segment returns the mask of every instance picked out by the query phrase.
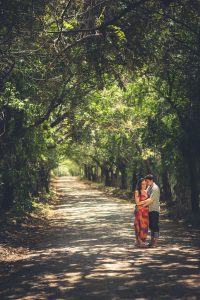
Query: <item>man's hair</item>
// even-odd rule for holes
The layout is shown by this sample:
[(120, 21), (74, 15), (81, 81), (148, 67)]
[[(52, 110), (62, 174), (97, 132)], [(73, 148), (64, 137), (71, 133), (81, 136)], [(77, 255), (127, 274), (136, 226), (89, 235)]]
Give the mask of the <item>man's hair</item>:
[(145, 179), (152, 180), (154, 181), (154, 176), (151, 174), (149, 174), (145, 176)]

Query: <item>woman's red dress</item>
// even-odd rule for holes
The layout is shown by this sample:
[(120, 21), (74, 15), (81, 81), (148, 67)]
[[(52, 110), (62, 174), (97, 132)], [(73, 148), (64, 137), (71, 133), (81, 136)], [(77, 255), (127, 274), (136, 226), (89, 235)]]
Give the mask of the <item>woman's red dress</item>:
[[(141, 241), (145, 242), (146, 238), (147, 238), (149, 223), (149, 211), (148, 207), (137, 206), (136, 204), (135, 211), (135, 215), (134, 224), (136, 237), (140, 239)], [(139, 197), (139, 201), (142, 201), (146, 199), (146, 196), (144, 195), (140, 195)]]

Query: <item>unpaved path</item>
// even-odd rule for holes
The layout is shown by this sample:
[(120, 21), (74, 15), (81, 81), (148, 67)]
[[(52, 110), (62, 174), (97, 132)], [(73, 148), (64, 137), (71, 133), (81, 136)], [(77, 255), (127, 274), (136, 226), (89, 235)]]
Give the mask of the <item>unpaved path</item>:
[(44, 300), (48, 299), (65, 300), (82, 300), (99, 299), (103, 300), (148, 299), (186, 299), (195, 300), (200, 299), (200, 286), (199, 249), (198, 232), (193, 230), (186, 232), (181, 224), (175, 224), (168, 220), (161, 220), (161, 231), (160, 246), (156, 249), (138, 249), (134, 247), (134, 234), (132, 226), (133, 205), (122, 200), (113, 199), (94, 189), (72, 177), (62, 177), (57, 184), (57, 190), (60, 195), (60, 201), (55, 207), (55, 213), (48, 230), (44, 235), (43, 241), (37, 244), (25, 258), (12, 263), (10, 272), (2, 273), (0, 279), (0, 299), (17, 300)]

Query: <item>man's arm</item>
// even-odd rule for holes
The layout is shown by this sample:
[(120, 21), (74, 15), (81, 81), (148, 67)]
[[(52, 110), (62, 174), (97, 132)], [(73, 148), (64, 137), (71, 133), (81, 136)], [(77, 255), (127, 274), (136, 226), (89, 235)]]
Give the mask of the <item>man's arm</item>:
[(143, 206), (149, 206), (152, 202), (153, 204), (153, 199), (149, 198), (143, 201), (144, 202)]
[(160, 189), (156, 188), (152, 191), (152, 194), (151, 195), (148, 199), (144, 200), (144, 206), (147, 206), (153, 203), (159, 196), (159, 190)]
[(144, 207), (148, 206), (150, 204), (146, 204), (146, 201), (151, 198), (147, 198), (149, 199), (146, 199), (142, 201), (139, 202), (139, 206), (140, 205)]

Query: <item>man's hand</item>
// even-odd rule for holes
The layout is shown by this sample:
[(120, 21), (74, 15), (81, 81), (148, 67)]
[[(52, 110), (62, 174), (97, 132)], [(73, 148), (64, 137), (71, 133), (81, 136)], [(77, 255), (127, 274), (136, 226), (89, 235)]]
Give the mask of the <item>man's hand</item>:
[(146, 206), (150, 205), (153, 201), (151, 198), (147, 198), (149, 199), (144, 200), (144, 204), (142, 205)]

